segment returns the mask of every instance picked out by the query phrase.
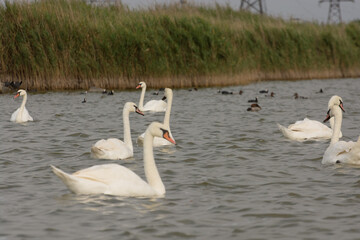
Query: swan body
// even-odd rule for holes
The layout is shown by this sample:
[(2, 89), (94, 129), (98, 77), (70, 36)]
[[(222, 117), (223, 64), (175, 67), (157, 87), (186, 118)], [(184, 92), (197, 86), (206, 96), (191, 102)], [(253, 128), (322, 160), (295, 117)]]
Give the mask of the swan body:
[(144, 105), (144, 98), (146, 90), (146, 86), (145, 82), (140, 82), (135, 89), (142, 88), (142, 90), (139, 102), (139, 109), (144, 112), (146, 111), (155, 112), (165, 112), (167, 107), (167, 103), (163, 100), (151, 100)]
[(96, 142), (91, 148), (91, 153), (94, 158), (105, 159), (113, 159), (111, 160), (125, 159), (129, 158), (133, 156), (133, 146), (131, 138), (131, 134), (129, 118), (129, 112), (135, 112), (139, 114), (144, 115), (133, 102), (128, 102), (124, 105), (123, 112), (124, 138), (124, 141), (114, 138), (110, 138), (106, 140), (102, 139)]
[(18, 89), (16, 96), (15, 94), (14, 99), (20, 96), (23, 96), (23, 99), (21, 105), (11, 116), (10, 121), (18, 123), (22, 123), (30, 121), (33, 121), (33, 119), (30, 115), (28, 111), (25, 106), (25, 105), (27, 101), (27, 94), (25, 90), (21, 89), (19, 91)]
[(344, 163), (353, 164), (360, 164), (360, 136), (356, 142), (348, 141), (350, 142), (343, 141), (339, 141), (342, 121), (342, 111), (346, 112), (344, 111), (343, 105), (342, 98), (338, 96), (334, 96), (329, 100), (328, 109), (328, 115), (324, 121), (326, 121), (333, 116), (335, 121), (332, 135), (330, 144), (323, 155), (322, 164)]
[[(169, 88), (165, 88), (165, 96), (168, 100), (167, 107), (164, 118), (164, 122), (163, 123), (169, 131), (171, 138), (174, 139), (171, 133), (170, 126), (170, 117), (172, 104), (173, 98), (173, 93), (171, 89)], [(158, 137), (154, 137), (153, 143), (153, 147), (165, 146), (169, 145), (173, 145), (172, 143), (168, 141), (163, 138)], [(145, 132), (139, 136), (137, 140), (138, 144), (142, 144), (144, 140)]]
[[(297, 121), (293, 124), (289, 125), (287, 128), (279, 124), (277, 124), (279, 129), (283, 134), (286, 137), (292, 140), (298, 141), (319, 140), (323, 140), (330, 139), (332, 135), (333, 131), (332, 128), (330, 128), (324, 124), (320, 122), (315, 120), (311, 120), (307, 118), (304, 118), (304, 120)], [(333, 127), (334, 125), (334, 118), (330, 118), (330, 126)], [(340, 137), (342, 137), (342, 133), (340, 131)]]
[(51, 165), (53, 171), (73, 193), (80, 194), (105, 194), (132, 197), (161, 197), (165, 195), (165, 188), (156, 166), (153, 154), (152, 142), (154, 136), (163, 137), (175, 144), (174, 140), (170, 138), (169, 133), (161, 123), (153, 122), (148, 128), (145, 134), (144, 147), (144, 167), (146, 179), (148, 181), (145, 181), (132, 171), (126, 167), (116, 164), (109, 164), (97, 165), (69, 174)]

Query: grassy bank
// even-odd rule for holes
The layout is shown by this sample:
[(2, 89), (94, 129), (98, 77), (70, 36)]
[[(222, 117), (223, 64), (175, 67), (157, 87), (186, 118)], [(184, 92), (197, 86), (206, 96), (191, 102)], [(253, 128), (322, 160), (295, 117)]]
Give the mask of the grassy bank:
[(290, 79), (344, 77), (360, 77), (360, 22), (353, 22), (349, 24), (332, 26), (313, 23), (302, 23), (288, 22), (284, 20), (235, 11), (228, 7), (205, 8), (201, 7), (160, 6), (146, 10), (131, 11), (123, 6), (99, 7), (91, 6), (80, 1), (48, 0), (24, 4), (8, 3), (0, 9), (0, 77), (4, 80), (23, 80), (26, 87), (40, 90), (53, 89), (83, 89), (92, 86), (117, 89), (133, 88), (139, 80), (145, 80), (153, 87), (165, 86), (174, 87), (207, 86), (237, 84), (244, 84), (254, 81), (272, 79)]

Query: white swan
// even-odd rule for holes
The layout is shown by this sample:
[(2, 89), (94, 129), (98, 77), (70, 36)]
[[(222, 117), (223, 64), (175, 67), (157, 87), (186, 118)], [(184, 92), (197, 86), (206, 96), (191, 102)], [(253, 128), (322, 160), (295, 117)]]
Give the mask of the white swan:
[(140, 82), (135, 89), (142, 88), (142, 90), (139, 102), (139, 109), (142, 111), (161, 112), (167, 111), (166, 110), (167, 104), (165, 101), (161, 100), (151, 100), (144, 105), (144, 98), (146, 90), (146, 86), (145, 82)]
[(334, 96), (329, 100), (328, 109), (328, 113), (326, 119), (323, 121), (327, 121), (331, 117), (335, 117), (334, 129), (329, 147), (326, 150), (323, 156), (322, 164), (345, 163), (354, 164), (360, 164), (360, 136), (356, 142), (351, 142), (339, 141), (339, 137), (342, 123), (342, 111), (344, 111), (342, 99), (338, 96)]
[(15, 94), (14, 99), (20, 96), (23, 96), (23, 99), (21, 105), (11, 116), (10, 121), (18, 123), (23, 123), (29, 121), (33, 121), (33, 119), (30, 115), (28, 111), (25, 106), (25, 105), (27, 101), (27, 94), (25, 90), (21, 89), (19, 91), (18, 89), (16, 96)]
[[(330, 139), (332, 135), (333, 131), (334, 122), (334, 118), (330, 118), (330, 124), (331, 128), (320, 122), (315, 120), (311, 120), (307, 118), (303, 120), (297, 121), (293, 124), (289, 125), (287, 128), (279, 124), (277, 124), (279, 129), (283, 134), (286, 137), (292, 140), (298, 141), (317, 140), (323, 140)], [(342, 137), (342, 133), (340, 131), (340, 137)]]
[(136, 197), (162, 197), (165, 193), (165, 188), (157, 169), (153, 154), (152, 142), (154, 136), (162, 137), (175, 144), (174, 140), (170, 138), (168, 130), (164, 129), (166, 127), (162, 124), (154, 121), (146, 130), (143, 150), (144, 160), (144, 169), (147, 182), (141, 179), (137, 174), (125, 167), (115, 164), (96, 165), (86, 169), (81, 170), (72, 174), (68, 174), (57, 168), (51, 165), (53, 172), (62, 180), (69, 190), (77, 194), (105, 194), (121, 196)]
[[(174, 139), (171, 133), (170, 126), (170, 116), (173, 98), (173, 93), (171, 89), (169, 88), (165, 88), (165, 96), (167, 99), (167, 108), (165, 114), (163, 123), (168, 130), (169, 128), (169, 132), (172, 139)], [(163, 138), (158, 137), (154, 137), (153, 146), (154, 147), (164, 146), (169, 145), (173, 145), (172, 143), (168, 141)], [(139, 136), (137, 140), (138, 144), (142, 144), (144, 139), (145, 133), (145, 132)]]
[(102, 139), (96, 142), (91, 148), (91, 153), (94, 158), (105, 159), (111, 159), (116, 160), (121, 159), (125, 159), (133, 156), (133, 146), (131, 136), (130, 124), (129, 119), (129, 112), (135, 112), (139, 114), (144, 115), (138, 108), (134, 102), (128, 102), (124, 104), (123, 113), (124, 137), (124, 141), (114, 138), (110, 138), (106, 140)]

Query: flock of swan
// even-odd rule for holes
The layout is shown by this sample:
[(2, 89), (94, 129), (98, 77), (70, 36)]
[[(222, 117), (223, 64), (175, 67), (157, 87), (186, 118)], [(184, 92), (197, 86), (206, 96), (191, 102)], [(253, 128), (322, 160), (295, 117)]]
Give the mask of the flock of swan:
[[(98, 140), (91, 148), (91, 153), (92, 157), (100, 159), (114, 159), (119, 160), (128, 158), (133, 156), (133, 148), (129, 118), (129, 114), (132, 112), (142, 115), (146, 112), (165, 112), (163, 123), (154, 122), (149, 125), (146, 131), (137, 138), (137, 142), (143, 146), (143, 156), (146, 181), (142, 179), (135, 173), (129, 169), (118, 164), (107, 164), (97, 165), (69, 174), (56, 167), (51, 165), (52, 170), (62, 181), (71, 192), (78, 194), (105, 194), (121, 196), (140, 197), (162, 197), (165, 193), (165, 188), (155, 163), (153, 148), (158, 146), (171, 145), (176, 144), (170, 130), (170, 114), (173, 97), (173, 93), (170, 88), (166, 88), (163, 100), (151, 100), (144, 105), (144, 99), (146, 90), (146, 86), (145, 82), (140, 82), (135, 89), (142, 89), (138, 107), (134, 102), (128, 102), (124, 104), (123, 111), (124, 140), (113, 138)], [(322, 162), (324, 164), (344, 163), (349, 164), (360, 164), (360, 136), (357, 142), (347, 142), (338, 140), (342, 137), (341, 127), (342, 121), (342, 112), (345, 112), (342, 98), (336, 95), (331, 97), (328, 103), (328, 109), (327, 116), (324, 122), (330, 120), (331, 128), (320, 122), (306, 118), (286, 127), (279, 124), (277, 125), (285, 137), (296, 141), (319, 140), (331, 139), (330, 144), (323, 155)], [(10, 120), (17, 123), (21, 123), (33, 120), (25, 106), (27, 99), (27, 91), (20, 89), (14, 97), (24, 96), (21, 105), (12, 115)], [(167, 98), (167, 102), (163, 101)]]
[(342, 122), (342, 112), (345, 112), (343, 105), (343, 101), (341, 97), (335, 95), (331, 97), (328, 103), (328, 110), (326, 118), (323, 122), (330, 121), (331, 128), (328, 127), (320, 122), (306, 118), (304, 120), (298, 121), (288, 126), (287, 128), (279, 124), (278, 127), (284, 136), (292, 140), (300, 141), (315, 140), (322, 140), (331, 139), (330, 144), (323, 155), (322, 164), (346, 163), (347, 164), (360, 164), (360, 136), (356, 142), (349, 141), (349, 142), (339, 140), (342, 136), (341, 128)]
[[(104, 194), (131, 197), (163, 197), (165, 194), (165, 188), (157, 168), (154, 157), (153, 148), (158, 146), (171, 145), (176, 144), (170, 130), (170, 116), (173, 94), (171, 88), (165, 88), (165, 97), (161, 100), (152, 100), (143, 105), (146, 88), (145, 82), (140, 82), (136, 88), (142, 88), (139, 106), (132, 102), (125, 103), (123, 109), (124, 140), (113, 138), (99, 140), (91, 148), (91, 154), (94, 158), (105, 159), (117, 159), (122, 160), (133, 156), (133, 146), (132, 142), (129, 118), (130, 112), (135, 112), (143, 116), (145, 112), (165, 112), (164, 123), (152, 122), (144, 133), (138, 137), (138, 142), (143, 145), (143, 154), (144, 168), (146, 179), (145, 181), (131, 170), (118, 164), (105, 164), (97, 165), (69, 174), (56, 167), (51, 165), (53, 172), (58, 176), (71, 192), (78, 194)], [(23, 100), (20, 107), (13, 113), (10, 120), (17, 123), (21, 123), (33, 121), (25, 106), (27, 99), (27, 94), (25, 90), (20, 89), (14, 97), (23, 96)]]

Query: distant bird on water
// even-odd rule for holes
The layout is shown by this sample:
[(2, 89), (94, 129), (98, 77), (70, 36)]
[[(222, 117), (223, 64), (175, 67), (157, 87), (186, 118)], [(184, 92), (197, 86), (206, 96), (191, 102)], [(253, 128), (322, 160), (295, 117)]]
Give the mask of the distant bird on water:
[(298, 93), (294, 93), (294, 98), (297, 99), (307, 99), (307, 97), (301, 96), (298, 95)]
[(249, 111), (254, 111), (252, 112), (257, 111), (261, 110), (261, 108), (257, 103), (255, 103), (251, 104), (251, 106), (246, 110)]
[(315, 93), (323, 93), (323, 89), (321, 89), (317, 92)]
[(274, 97), (275, 93), (273, 92), (272, 91), (270, 95), (264, 95), (267, 97)]
[(257, 103), (258, 102), (258, 98), (256, 97), (257, 98), (248, 100), (248, 102), (253, 102)]
[(220, 93), (224, 95), (233, 94), (233, 92), (227, 91), (220, 91), (219, 89), (218, 93)]
[(259, 93), (268, 93), (268, 89), (264, 89), (266, 90), (260, 90)]

